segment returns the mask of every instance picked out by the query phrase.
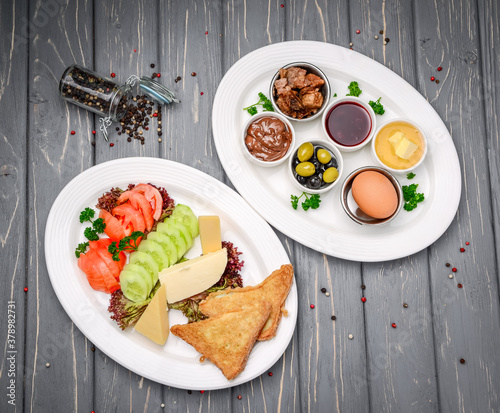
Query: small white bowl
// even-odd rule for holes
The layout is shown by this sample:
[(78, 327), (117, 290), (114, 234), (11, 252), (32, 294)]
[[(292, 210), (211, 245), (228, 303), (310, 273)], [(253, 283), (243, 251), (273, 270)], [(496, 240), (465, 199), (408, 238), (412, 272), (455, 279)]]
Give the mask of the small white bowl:
[[(280, 114), (275, 112), (265, 111), (266, 112), (261, 112), (254, 115), (246, 121), (242, 131), (241, 140), (240, 138), (242, 149), (245, 155), (250, 161), (256, 165), (264, 167), (271, 167), (279, 165), (286, 161), (289, 157), (294, 147), (296, 138), (295, 131), (290, 121)], [(285, 155), (279, 159), (272, 161), (266, 161), (259, 159), (252, 155), (247, 146), (245, 140), (249, 126), (254, 122), (264, 117), (268, 117), (275, 118), (283, 122), (291, 133), (292, 135), (292, 139)]]
[(276, 72), (271, 81), (269, 92), (271, 102), (276, 112), (281, 114), (289, 120), (296, 122), (307, 122), (319, 118), (329, 103), (330, 97), (330, 86), (328, 78), (323, 71), (313, 64), (305, 62), (293, 62), (280, 67), (286, 69), (292, 67), (299, 67), (306, 70), (310, 73), (317, 75), (325, 81), (324, 85), (322, 86), (320, 90), (323, 96), (323, 102), (321, 108), (313, 115), (305, 118), (299, 119), (284, 114), (276, 103), (276, 98), (274, 93), (275, 89), (274, 85), (279, 76), (279, 70)]
[[(375, 133), (376, 127), (376, 116), (371, 106), (360, 98), (353, 96), (345, 96), (347, 97), (336, 98), (328, 105), (323, 113), (322, 120), (322, 128), (326, 138), (342, 151), (347, 152), (351, 152), (359, 150), (368, 144), (372, 139)], [(347, 146), (333, 140), (329, 134), (326, 125), (328, 119), (333, 108), (341, 104), (347, 103), (348, 102), (354, 103), (365, 109), (369, 116), (371, 121), (371, 127), (368, 136), (359, 144), (352, 146)]]
[[(291, 152), (288, 164), (288, 171), (294, 185), (301, 191), (312, 194), (320, 194), (329, 191), (333, 188), (340, 182), (343, 170), (343, 159), (339, 150), (330, 142), (324, 139), (308, 139), (297, 143)], [(294, 160), (299, 147), (306, 142), (311, 142), (315, 148), (313, 153), (316, 153), (316, 146), (320, 146), (329, 151), (333, 158), (335, 157), (337, 164), (337, 168), (339, 175), (336, 180), (319, 189), (311, 189), (304, 185), (298, 182), (295, 171)]]
[[(426, 136), (420, 126), (414, 122), (407, 119), (397, 118), (384, 123), (377, 129), (374, 135), (371, 146), (373, 155), (378, 164), (387, 170), (393, 173), (407, 173), (417, 168), (424, 160), (426, 156), (428, 149), (428, 144)], [(424, 150), (422, 155), (418, 162), (408, 168), (402, 169), (398, 169), (392, 168), (382, 162), (375, 150), (376, 140), (379, 133), (383, 128), (395, 122), (401, 122), (409, 124), (417, 130), (421, 136), (424, 143)]]
[[(403, 195), (401, 185), (394, 175), (383, 168), (375, 166), (365, 166), (357, 169), (347, 176), (342, 186), (340, 195), (342, 207), (348, 216), (355, 222), (361, 225), (371, 226), (385, 224), (393, 220), (398, 215), (402, 208), (404, 203)], [(373, 171), (381, 173), (390, 180), (396, 191), (398, 199), (398, 205), (395, 212), (390, 216), (384, 219), (380, 219), (374, 218), (364, 213), (358, 206), (354, 200), (351, 191), (352, 185), (355, 177), (361, 173), (368, 171)]]

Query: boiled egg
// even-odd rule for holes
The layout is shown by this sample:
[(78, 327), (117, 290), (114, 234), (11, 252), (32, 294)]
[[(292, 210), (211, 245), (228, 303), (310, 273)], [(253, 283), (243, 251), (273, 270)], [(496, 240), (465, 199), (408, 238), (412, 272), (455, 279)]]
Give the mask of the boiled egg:
[(353, 181), (351, 190), (353, 198), (360, 209), (366, 214), (377, 219), (384, 219), (390, 217), (397, 210), (398, 204), (398, 196), (393, 184), (386, 176), (381, 173), (374, 171), (365, 171), (358, 174)]

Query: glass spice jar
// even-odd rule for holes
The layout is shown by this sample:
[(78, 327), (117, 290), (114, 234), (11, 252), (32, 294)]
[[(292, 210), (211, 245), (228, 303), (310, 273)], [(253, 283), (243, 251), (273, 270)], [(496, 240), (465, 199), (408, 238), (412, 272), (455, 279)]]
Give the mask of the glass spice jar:
[(107, 128), (114, 122), (120, 121), (128, 111), (133, 99), (132, 87), (138, 82), (140, 89), (153, 100), (162, 105), (174, 102), (179, 103), (172, 92), (159, 83), (147, 77), (130, 76), (125, 84), (121, 85), (108, 78), (75, 64), (68, 67), (64, 72), (59, 83), (59, 93), (66, 100), (101, 116), (100, 120), (101, 124), (100, 129), (107, 140)]

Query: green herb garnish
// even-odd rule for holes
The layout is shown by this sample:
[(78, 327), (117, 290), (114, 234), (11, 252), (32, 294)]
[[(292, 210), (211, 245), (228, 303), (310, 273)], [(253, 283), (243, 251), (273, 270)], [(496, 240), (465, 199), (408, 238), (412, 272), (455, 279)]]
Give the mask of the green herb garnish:
[(337, 97), (337, 93), (334, 93), (333, 97)]
[(108, 252), (111, 254), (114, 261), (120, 261), (119, 254), (123, 251), (137, 250), (138, 246), (137, 239), (144, 236), (144, 233), (140, 231), (133, 231), (130, 236), (125, 237), (118, 242), (112, 242), (108, 247)]
[(270, 100), (261, 92), (259, 92), (258, 95), (260, 99), (258, 102), (243, 109), (247, 111), (250, 115), (254, 115), (257, 114), (258, 110), (257, 111), (257, 106), (262, 106), (264, 112), (265, 111), (274, 111), (274, 109)]
[(353, 81), (349, 84), (348, 88), (350, 93), (345, 96), (352, 96), (359, 97), (359, 96), (362, 92), (362, 91), (359, 87), (358, 82), (354, 81)]
[(407, 179), (411, 180), (412, 179), (416, 176), (413, 172), (411, 172), (407, 174)]
[(291, 195), (291, 200), (292, 208), (296, 210), (297, 210), (298, 205), (300, 198), (304, 197), (306, 198), (301, 204), (302, 207), (304, 211), (306, 211), (310, 208), (315, 209), (319, 208), (321, 200), (319, 194), (308, 194), (304, 191), (300, 196), (296, 197), (298, 196)]
[(403, 196), (405, 203), (403, 207), (406, 211), (411, 211), (416, 208), (418, 203), (422, 202), (425, 198), (423, 193), (417, 193), (416, 191), (419, 184), (411, 184), (407, 186), (406, 185), (402, 186)]
[(376, 101), (369, 100), (369, 104), (373, 109), (375, 113), (375, 114), (382, 115), (385, 113), (385, 110), (382, 104), (380, 103), (381, 97), (378, 97), (380, 98)]
[[(80, 214), (79, 219), (80, 223), (89, 222), (93, 225), (84, 229), (84, 236), (90, 241), (96, 241), (100, 238), (98, 234), (103, 233), (106, 226), (103, 219), (99, 218), (94, 221), (91, 220), (95, 217), (95, 212), (92, 208), (86, 207)], [(89, 243), (85, 242), (79, 244), (75, 251), (75, 255), (79, 258), (81, 254), (85, 253)]]
[(85, 253), (88, 246), (89, 246), (89, 242), (84, 242), (86, 243), (82, 243), (78, 244), (77, 249), (76, 247), (75, 254), (78, 259), (82, 253), (83, 254)]

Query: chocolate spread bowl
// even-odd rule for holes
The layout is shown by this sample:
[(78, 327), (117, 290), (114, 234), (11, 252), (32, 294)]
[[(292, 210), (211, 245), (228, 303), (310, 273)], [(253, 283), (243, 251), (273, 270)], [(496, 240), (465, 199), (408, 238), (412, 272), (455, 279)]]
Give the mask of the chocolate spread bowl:
[(323, 71), (313, 64), (305, 62), (295, 62), (284, 65), (280, 69), (287, 69), (293, 67), (298, 67), (307, 71), (307, 75), (310, 73), (319, 77), (324, 80), (324, 84), (319, 89), (323, 97), (323, 101), (321, 106), (315, 113), (303, 118), (298, 118), (288, 115), (281, 110), (277, 103), (277, 91), (275, 85), (276, 80), (280, 79), (280, 70), (276, 72), (271, 81), (269, 93), (270, 99), (276, 112), (282, 115), (288, 120), (296, 122), (307, 122), (320, 117), (325, 109), (328, 105), (330, 100), (330, 86), (328, 78)]
[(279, 165), (287, 160), (295, 144), (295, 131), (289, 120), (279, 113), (266, 111), (254, 115), (246, 121), (242, 130), (241, 141), (242, 150), (247, 158), (256, 165), (264, 167), (270, 167)]

